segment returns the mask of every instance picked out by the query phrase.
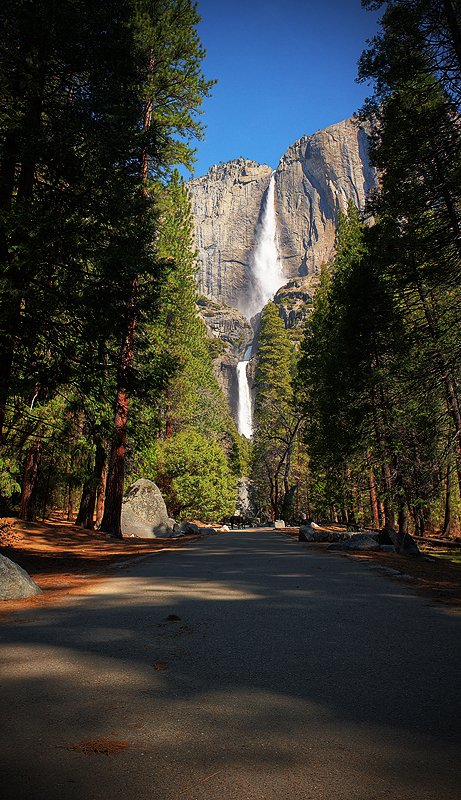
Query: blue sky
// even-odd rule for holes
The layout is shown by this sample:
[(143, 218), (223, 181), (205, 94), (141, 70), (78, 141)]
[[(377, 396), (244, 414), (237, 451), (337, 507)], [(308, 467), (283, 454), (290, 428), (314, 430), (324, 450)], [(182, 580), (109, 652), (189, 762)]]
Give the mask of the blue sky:
[(202, 66), (206, 79), (218, 79), (218, 84), (213, 87), (213, 96), (204, 100), (202, 120), (206, 126), (206, 141), (197, 143), (198, 151), (195, 178), (205, 174), (213, 164), (230, 160), (241, 156), (275, 168), (289, 146), (303, 135), (312, 133), (351, 116), (360, 106), (370, 91), (366, 84), (355, 84), (358, 60), (369, 39), (377, 32), (380, 13), (364, 11), (359, 0), (212, 0), (199, 0), (198, 5), (202, 20), (198, 27), (199, 37), (208, 54)]

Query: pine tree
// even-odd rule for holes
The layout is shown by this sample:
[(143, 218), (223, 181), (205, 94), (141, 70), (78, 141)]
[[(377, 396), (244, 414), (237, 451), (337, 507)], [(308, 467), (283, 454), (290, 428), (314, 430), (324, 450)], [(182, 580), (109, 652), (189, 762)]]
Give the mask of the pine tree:
[(254, 382), (255, 398), (253, 446), (254, 458), (252, 478), (259, 487), (260, 499), (269, 496), (270, 514), (273, 520), (278, 518), (281, 500), (285, 498), (285, 505), (287, 513), (290, 505), (289, 499), (293, 496), (294, 490), (290, 485), (291, 460), (296, 439), (301, 423), (301, 417), (294, 407), (292, 385), (292, 379), (295, 367), (295, 354), (287, 332), (274, 303), (270, 302), (265, 307), (262, 314), (258, 339), (258, 360)]
[(451, 1), (436, 3), (419, 0), (403, 0), (399, 3), (389, 2), (382, 21), (382, 30), (362, 56), (359, 66), (359, 79), (373, 79), (374, 93), (361, 112), (374, 127), (371, 155), (382, 175), (382, 186), (373, 201), (372, 210), (380, 218), (386, 266), (408, 310), (407, 319), (419, 338), (421, 352), (430, 353), (422, 379), (429, 388), (436, 381), (444, 394), (448, 417), (454, 431), (458, 476), (461, 452), (461, 404), (458, 387), (460, 367), (460, 341), (455, 332), (459, 323), (459, 279), (461, 272), (461, 220), (460, 216), (461, 138), (458, 122), (460, 76), (460, 5)]
[[(140, 178), (143, 196), (149, 197), (148, 179), (158, 178), (169, 171), (175, 164), (191, 165), (194, 152), (188, 144), (192, 136), (202, 136), (202, 125), (196, 120), (203, 98), (207, 95), (213, 82), (206, 82), (201, 72), (201, 63), (205, 55), (195, 30), (199, 20), (195, 4), (187, 0), (162, 0), (138, 0), (133, 23), (144, 58), (143, 83), (140, 98), (143, 102), (142, 133), (140, 140)], [(139, 274), (134, 268), (131, 281), (127, 288), (127, 306), (126, 325), (122, 338), (119, 361), (114, 424), (115, 430), (111, 451), (106, 487), (106, 499), (101, 529), (116, 537), (121, 537), (120, 521), (123, 492), (130, 384), (130, 379), (133, 368), (135, 327), (138, 315)], [(155, 132), (155, 150), (150, 147)]]

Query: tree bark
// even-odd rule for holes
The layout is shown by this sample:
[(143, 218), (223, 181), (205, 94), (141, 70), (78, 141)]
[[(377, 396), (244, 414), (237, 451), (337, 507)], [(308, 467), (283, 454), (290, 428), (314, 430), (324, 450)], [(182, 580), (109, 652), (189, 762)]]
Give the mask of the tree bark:
[(93, 439), (96, 449), (94, 460), (93, 473), (87, 480), (84, 485), (81, 498), (79, 510), (75, 524), (80, 526), (84, 529), (93, 530), (95, 526), (94, 515), (97, 492), (98, 487), (101, 483), (105, 464), (106, 456), (105, 450), (101, 439), (98, 435), (94, 435)]
[(106, 487), (107, 474), (108, 468), (107, 461), (105, 460), (100, 483), (97, 488), (96, 513), (96, 526), (99, 530), (104, 512), (105, 486)]
[(36, 502), (37, 496), (38, 478), (40, 466), (42, 445), (41, 440), (41, 434), (37, 434), (36, 438), (31, 446), (28, 450), (26, 456), (23, 481), (21, 497), (20, 519), (27, 521), (34, 521), (36, 514)]
[(368, 483), (370, 502), (370, 507), (372, 514), (373, 524), (375, 529), (379, 529), (380, 525), (378, 506), (375, 482), (373, 468), (369, 460), (368, 479)]
[(451, 475), (452, 467), (451, 460), (449, 460), (447, 465), (446, 482), (445, 507), (444, 521), (443, 528), (443, 536), (448, 537), (451, 531)]

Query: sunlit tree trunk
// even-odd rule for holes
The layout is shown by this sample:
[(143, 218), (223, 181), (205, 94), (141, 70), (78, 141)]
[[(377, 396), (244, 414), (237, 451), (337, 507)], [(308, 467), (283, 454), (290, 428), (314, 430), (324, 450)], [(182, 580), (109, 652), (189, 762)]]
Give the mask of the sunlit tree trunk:
[(42, 447), (41, 434), (37, 434), (36, 438), (26, 454), (21, 499), (21, 504), (19, 517), (23, 520), (30, 521), (35, 521), (38, 480), (42, 451)]

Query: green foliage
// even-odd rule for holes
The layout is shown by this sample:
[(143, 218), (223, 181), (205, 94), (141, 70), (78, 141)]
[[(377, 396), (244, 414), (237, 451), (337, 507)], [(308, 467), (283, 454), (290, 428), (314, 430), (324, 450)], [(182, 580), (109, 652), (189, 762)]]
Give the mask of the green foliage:
[(194, 430), (179, 433), (173, 437), (164, 441), (157, 440), (143, 456), (143, 476), (152, 479), (161, 489), (170, 515), (180, 519), (198, 518), (208, 522), (216, 522), (233, 511), (236, 500), (236, 478), (231, 472), (225, 455), (219, 443)]
[(0, 496), (8, 500), (16, 493), (21, 492), (21, 487), (19, 483), (20, 477), (17, 460), (13, 457), (4, 456), (0, 458)]
[(211, 359), (213, 360), (217, 358), (223, 354), (228, 348), (228, 344), (218, 337), (212, 337), (208, 339), (208, 347)]
[(274, 519), (278, 518), (282, 505), (287, 519), (291, 517), (291, 506), (295, 488), (290, 482), (292, 460), (296, 452), (298, 435), (302, 420), (293, 400), (292, 379), (295, 373), (296, 358), (294, 348), (274, 303), (270, 302), (265, 307), (262, 314), (258, 339), (258, 359), (254, 382), (255, 396), (253, 444), (253, 465), (251, 477), (254, 482), (258, 501), (263, 511)]

